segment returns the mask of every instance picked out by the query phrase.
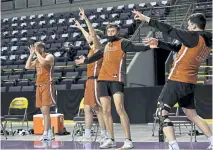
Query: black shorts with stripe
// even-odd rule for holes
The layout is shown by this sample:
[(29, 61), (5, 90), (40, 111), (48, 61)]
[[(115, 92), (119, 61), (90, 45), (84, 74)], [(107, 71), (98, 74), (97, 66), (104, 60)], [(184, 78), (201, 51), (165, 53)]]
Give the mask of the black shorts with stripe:
[(194, 96), (195, 84), (180, 82), (178, 81), (168, 80), (166, 84), (164, 86), (158, 99), (159, 102), (163, 102), (163, 103), (168, 105), (172, 108), (177, 102), (179, 105), (179, 107), (183, 107), (189, 109), (195, 109), (195, 101)]

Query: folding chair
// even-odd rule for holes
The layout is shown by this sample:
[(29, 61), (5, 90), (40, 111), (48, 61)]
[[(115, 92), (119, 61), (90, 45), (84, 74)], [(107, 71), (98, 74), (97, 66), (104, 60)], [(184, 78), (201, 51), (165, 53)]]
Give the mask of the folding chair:
[[(170, 119), (174, 125), (174, 126), (178, 125), (179, 127), (180, 133), (181, 135), (181, 131), (180, 126), (185, 126), (185, 127), (189, 126), (191, 127), (190, 132), (191, 130), (190, 135), (190, 141), (192, 142), (193, 135), (193, 131), (196, 131), (195, 125), (192, 121), (187, 118), (187, 116), (171, 116)], [(196, 135), (196, 133), (194, 133), (194, 138), (195, 142), (197, 142)]]
[(11, 131), (13, 134), (12, 127), (12, 122), (22, 122), (22, 130), (23, 128), (24, 123), (26, 120), (27, 124), (27, 131), (28, 129), (28, 120), (27, 116), (28, 100), (24, 97), (18, 97), (14, 99), (13, 99), (11, 103), (10, 104), (8, 112), (8, 115), (3, 116), (5, 117), (6, 124), (5, 126), (6, 128), (7, 122), (10, 122), (11, 127)]
[[(81, 101), (79, 108), (78, 114), (73, 118), (73, 120), (75, 123), (75, 124), (72, 134), (72, 139), (74, 142), (74, 139), (77, 135), (82, 136), (83, 136), (85, 129), (84, 131), (85, 122), (84, 107), (84, 97)], [(92, 128), (91, 131), (95, 132), (95, 137), (94, 141), (96, 141), (99, 128), (99, 123), (97, 117), (97, 115), (96, 117), (94, 113)]]
[[(179, 106), (177, 102), (173, 107), (174, 108), (176, 108), (176, 112), (175, 114), (173, 113), (169, 113), (169, 118), (172, 122), (175, 128), (177, 125), (179, 128), (179, 132), (181, 136), (181, 126), (185, 126), (185, 127), (189, 126), (191, 127), (190, 138), (191, 143), (192, 141), (193, 133), (192, 135), (193, 129), (195, 132), (195, 124), (186, 117), (188, 116), (180, 116), (179, 113)], [(152, 136), (154, 136), (154, 133), (157, 121), (159, 122), (159, 118), (155, 115), (154, 118), (154, 120), (152, 132), (153, 132)], [(195, 142), (197, 141), (196, 138), (196, 133), (194, 133), (194, 136)]]
[(6, 130), (6, 121), (3, 125), (3, 121), (5, 121), (5, 117), (1, 116), (1, 127), (4, 135), (7, 140), (7, 134), (5, 128)]

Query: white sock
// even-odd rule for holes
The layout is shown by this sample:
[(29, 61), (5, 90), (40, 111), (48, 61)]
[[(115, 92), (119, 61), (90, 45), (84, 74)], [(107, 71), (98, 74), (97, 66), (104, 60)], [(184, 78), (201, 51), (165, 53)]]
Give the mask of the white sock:
[(48, 135), (48, 131), (44, 131), (43, 135), (47, 136)]
[(107, 131), (105, 130), (101, 130), (101, 136), (103, 137), (107, 137)]
[(83, 136), (87, 137), (91, 137), (91, 129), (85, 129), (85, 135)]
[(53, 134), (51, 129), (50, 128), (48, 131), (48, 136), (54, 135)]
[(211, 144), (212, 146), (213, 144), (213, 136), (210, 136), (208, 139)]
[(179, 150), (180, 149), (176, 140), (172, 141), (170, 141), (169, 144), (169, 150)]

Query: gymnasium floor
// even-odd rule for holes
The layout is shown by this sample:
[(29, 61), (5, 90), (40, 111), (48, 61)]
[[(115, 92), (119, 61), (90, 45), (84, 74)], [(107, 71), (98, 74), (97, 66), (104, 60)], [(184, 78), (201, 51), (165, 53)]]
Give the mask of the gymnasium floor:
[[(100, 144), (96, 142), (90, 143), (84, 143), (76, 141), (72, 141), (71, 135), (65, 135), (61, 136), (57, 135), (55, 136), (55, 140), (50, 142), (42, 142), (38, 141), (39, 135), (24, 135), (26, 136), (14, 135), (16, 136), (9, 135), (7, 140), (6, 141), (4, 136), (1, 136), (1, 149), (99, 149)], [(168, 144), (164, 143), (159, 143), (158, 140), (157, 132), (158, 127), (156, 127), (155, 134), (155, 136), (152, 136), (152, 124), (138, 124), (136, 125), (131, 125), (132, 139), (134, 143), (134, 149), (168, 149)], [(194, 138), (192, 144), (190, 141), (190, 136), (188, 135), (190, 128), (190, 127), (181, 126), (181, 135), (179, 134), (179, 130), (177, 127), (176, 130), (177, 140), (181, 149), (205, 149), (207, 148), (209, 144), (205, 136), (201, 135), (197, 136), (197, 142), (194, 142)], [(120, 124), (114, 124), (114, 128), (116, 140), (117, 147), (114, 149), (121, 147), (123, 143), (124, 138), (124, 134)], [(69, 132), (72, 132), (74, 124), (72, 123), (65, 123), (66, 130)], [(212, 129), (212, 123), (209, 123), (209, 125)], [(30, 127), (32, 128), (32, 123), (30, 123)], [(78, 139), (79, 137), (75, 138)]]

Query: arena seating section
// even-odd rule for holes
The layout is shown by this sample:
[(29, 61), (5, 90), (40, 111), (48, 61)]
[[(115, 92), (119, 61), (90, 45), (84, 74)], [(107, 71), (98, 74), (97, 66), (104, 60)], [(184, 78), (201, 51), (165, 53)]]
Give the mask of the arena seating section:
[[(1, 71), (1, 92), (20, 91), (30, 91), (35, 90), (35, 76), (36, 78), (35, 70), (28, 70), (24, 69), (25, 63), (29, 55), (28, 46), (36, 41), (44, 41), (46, 44), (46, 49), (48, 53), (52, 53), (55, 57), (55, 64), (54, 73), (56, 89), (60, 90), (67, 89), (83, 89), (86, 81), (86, 66), (84, 65), (78, 66), (74, 64), (73, 59), (70, 60), (65, 57), (60, 57), (62, 52), (65, 50), (64, 45), (65, 42), (70, 42), (74, 45), (74, 49), (77, 50), (77, 55), (87, 54), (89, 49), (88, 45), (80, 31), (74, 27), (73, 18), (79, 19), (78, 15), (79, 11), (71, 11), (73, 12), (55, 13), (44, 14), (7, 18), (3, 18), (1, 21), (2, 25), (1, 32)], [(158, 6), (163, 6), (168, 5), (168, 1), (164, 1), (160, 2), (156, 2), (136, 4), (120, 5), (121, 6), (85, 10), (86, 14), (92, 23), (93, 27), (100, 29), (104, 31), (106, 26), (109, 22), (114, 22), (121, 25), (121, 36), (128, 38), (133, 34), (136, 28), (136, 24), (133, 18), (131, 11), (134, 8), (141, 10)], [(160, 9), (160, 11), (155, 13), (160, 16), (165, 16), (168, 12), (164, 9)], [(201, 7), (208, 7), (202, 5), (197, 7), (197, 11), (199, 11)], [(207, 17), (211, 15), (205, 8)], [(86, 26), (82, 20), (79, 22), (84, 26)], [(104, 37), (101, 42), (105, 41), (107, 37)]]

